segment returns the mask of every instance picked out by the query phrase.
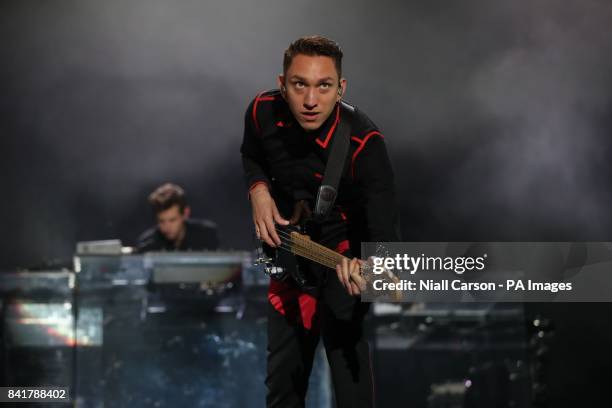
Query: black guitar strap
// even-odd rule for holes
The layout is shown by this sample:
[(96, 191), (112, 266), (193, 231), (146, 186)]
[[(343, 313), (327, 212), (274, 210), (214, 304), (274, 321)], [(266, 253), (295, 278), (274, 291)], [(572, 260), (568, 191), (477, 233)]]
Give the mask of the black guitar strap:
[[(328, 216), (336, 200), (338, 192), (338, 188), (348, 153), (350, 142), (350, 134), (351, 130), (349, 117), (343, 117), (339, 122), (336, 129), (321, 185), (318, 190), (314, 211), (313, 212), (315, 219), (322, 220)], [(352, 110), (353, 109), (350, 105), (342, 104)]]

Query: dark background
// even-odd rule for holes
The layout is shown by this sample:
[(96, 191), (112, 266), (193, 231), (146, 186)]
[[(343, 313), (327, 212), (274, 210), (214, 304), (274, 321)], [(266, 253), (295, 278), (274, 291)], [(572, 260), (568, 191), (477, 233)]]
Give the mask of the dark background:
[[(145, 196), (165, 180), (179, 183), (187, 190), (195, 217), (207, 217), (217, 222), (223, 248), (252, 248), (249, 207), (241, 174), (239, 155), (244, 109), (256, 92), (274, 87), (285, 47), (300, 35), (319, 33), (339, 41), (345, 53), (344, 72), (348, 80), (347, 100), (362, 108), (383, 130), (395, 170), (404, 240), (515, 241), (612, 241), (611, 131), (612, 83), (612, 3), (600, 0), (470, 1), (369, 2), (363, 1), (258, 2), (144, 1), (1, 1), (0, 5), (0, 173), (2, 177), (0, 204), (0, 271), (69, 261), (76, 241), (117, 238), (129, 245), (153, 221)], [(612, 339), (610, 304), (530, 305), (532, 311), (551, 317), (559, 328), (553, 354), (551, 386), (558, 406), (575, 406), (607, 393)]]

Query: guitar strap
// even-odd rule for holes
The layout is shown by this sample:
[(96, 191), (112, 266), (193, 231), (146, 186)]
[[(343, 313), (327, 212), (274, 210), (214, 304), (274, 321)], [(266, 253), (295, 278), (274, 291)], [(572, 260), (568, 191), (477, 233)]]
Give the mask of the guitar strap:
[[(322, 221), (328, 216), (335, 203), (337, 197), (339, 184), (345, 165), (350, 143), (350, 134), (351, 130), (350, 121), (350, 117), (341, 117), (336, 129), (321, 185), (318, 190), (314, 209), (313, 213), (315, 220)], [(339, 101), (339, 103), (346, 107), (351, 111), (355, 109), (349, 105)]]

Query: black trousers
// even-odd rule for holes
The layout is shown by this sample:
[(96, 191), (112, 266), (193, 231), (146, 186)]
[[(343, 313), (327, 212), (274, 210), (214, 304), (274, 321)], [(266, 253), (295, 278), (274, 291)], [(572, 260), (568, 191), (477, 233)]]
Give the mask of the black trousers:
[(322, 337), (331, 373), (338, 408), (359, 407), (373, 407), (373, 381), (371, 367), (369, 346), (364, 337), (363, 328), (363, 319), (369, 308), (369, 303), (362, 303), (359, 298), (349, 295), (337, 278), (335, 271), (330, 270), (327, 281), (321, 290), (318, 300), (313, 329), (305, 329), (300, 322), (290, 316), (281, 314), (269, 303), (268, 321), (267, 374), (266, 383), (268, 390), (266, 401), (269, 408), (277, 408), (304, 407), (309, 378), (318, 341)]

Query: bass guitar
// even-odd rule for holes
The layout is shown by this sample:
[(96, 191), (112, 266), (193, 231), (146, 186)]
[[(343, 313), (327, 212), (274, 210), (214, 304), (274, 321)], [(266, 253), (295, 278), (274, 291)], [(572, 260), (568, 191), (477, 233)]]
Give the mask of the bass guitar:
[[(299, 256), (335, 271), (338, 264), (342, 264), (344, 259), (351, 260), (343, 255), (312, 240), (299, 227), (291, 225), (285, 226), (276, 225), (276, 231), (281, 241), (280, 246), (275, 248), (263, 243), (263, 254), (256, 260), (256, 264), (263, 264), (265, 272), (273, 279), (284, 280), (291, 276), (298, 286), (305, 290), (311, 288), (307, 275), (301, 271), (298, 263), (292, 255)], [(360, 273), (370, 288), (374, 280), (380, 280), (387, 283), (397, 283), (401, 280), (392, 272), (385, 269), (379, 274), (374, 274), (372, 260), (368, 259), (360, 263)], [(379, 294), (388, 296), (389, 300), (396, 301), (401, 300), (402, 295), (400, 290), (387, 290)]]

